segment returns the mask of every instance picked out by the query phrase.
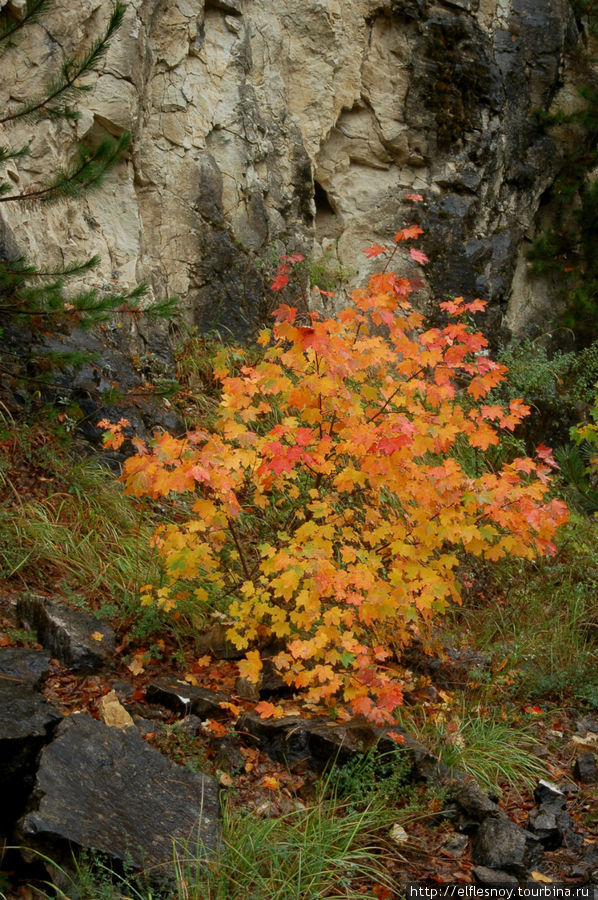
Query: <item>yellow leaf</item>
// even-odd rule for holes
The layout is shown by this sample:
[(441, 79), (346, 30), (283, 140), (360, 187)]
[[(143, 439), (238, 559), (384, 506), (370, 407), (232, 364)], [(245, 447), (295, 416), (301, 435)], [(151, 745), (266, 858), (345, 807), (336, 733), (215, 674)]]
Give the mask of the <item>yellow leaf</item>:
[(255, 651), (248, 651), (244, 660), (239, 660), (238, 667), (240, 677), (246, 679), (252, 683), (257, 683), (259, 679), (259, 675), (262, 668), (261, 658), (259, 652), (254, 650)]
[(549, 877), (538, 871), (532, 871), (531, 874), (532, 879), (536, 882), (551, 884), (553, 883), (553, 879)]
[(91, 634), (91, 638), (96, 641), (98, 642), (102, 642), (104, 638), (104, 634), (98, 631), (96, 631)]

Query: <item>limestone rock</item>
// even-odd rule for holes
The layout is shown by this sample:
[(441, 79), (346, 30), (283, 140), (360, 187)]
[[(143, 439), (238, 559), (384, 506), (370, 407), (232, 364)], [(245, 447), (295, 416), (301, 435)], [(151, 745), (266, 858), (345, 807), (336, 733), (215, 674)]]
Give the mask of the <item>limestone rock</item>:
[[(31, 154), (12, 165), (14, 182), (24, 191), (64, 164), (78, 141), (132, 130), (132, 151), (108, 177), (103, 189), (87, 196), (68, 210), (4, 204), (0, 214), (7, 240), (47, 266), (99, 253), (102, 265), (88, 280), (127, 289), (139, 280), (147, 281), (155, 298), (178, 294), (188, 322), (240, 336), (251, 334), (269, 307), (267, 258), (279, 252), (327, 253), (332, 266), (343, 265), (350, 274), (334, 300), (338, 306), (377, 265), (361, 253), (369, 243), (390, 241), (398, 226), (417, 219), (427, 231), (423, 246), (432, 260), (422, 301), (452, 292), (490, 299), (489, 324), (522, 332), (531, 321), (553, 313), (554, 292), (548, 282), (530, 281), (525, 251), (536, 231), (540, 203), (558, 170), (564, 150), (535, 123), (533, 109), (570, 107), (576, 98), (574, 54), (580, 31), (567, 0), (539, 4), (534, 0), (452, 0), (437, 4), (416, 0), (293, 0), (176, 0), (160, 4), (132, 0), (76, 126), (63, 122), (17, 126), (1, 139), (19, 146), (31, 140)], [(26, 28), (0, 63), (0, 100), (5, 107), (36, 93), (59, 63), (62, 51), (79, 53), (103, 27), (96, 0), (55, 4), (42, 23)], [(162, 346), (164, 334), (156, 327), (132, 326), (131, 341), (141, 327), (144, 346)], [(416, 208), (405, 197), (415, 190), (426, 200)], [(406, 257), (400, 264), (408, 275), (418, 267)]]
[(101, 719), (108, 727), (123, 728), (134, 727), (135, 723), (132, 717), (120, 702), (114, 690), (103, 696), (98, 705), (98, 711)]

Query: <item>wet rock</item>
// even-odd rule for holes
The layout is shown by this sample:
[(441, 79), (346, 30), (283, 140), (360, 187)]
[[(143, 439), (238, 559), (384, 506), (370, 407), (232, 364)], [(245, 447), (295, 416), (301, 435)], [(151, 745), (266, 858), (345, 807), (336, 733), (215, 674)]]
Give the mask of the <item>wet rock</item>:
[(104, 665), (114, 652), (115, 644), (115, 634), (110, 626), (86, 613), (46, 599), (39, 596), (24, 596), (18, 599), (17, 613), (22, 623), (36, 633), (38, 641), (56, 658), (73, 670), (83, 672), (90, 672)]
[(162, 728), (161, 724), (137, 715), (133, 715), (133, 721), (135, 726), (141, 735), (147, 735), (152, 734)]
[(157, 680), (149, 685), (146, 692), (146, 697), (149, 703), (158, 703), (172, 710), (186, 715), (190, 713), (200, 717), (211, 716), (224, 712), (220, 704), (230, 699), (227, 695), (192, 685), (177, 679), (164, 679)]
[(585, 716), (584, 718), (576, 722), (576, 730), (580, 733), (586, 735), (588, 732), (593, 733), (598, 733), (598, 720), (597, 720), (591, 716)]
[(43, 653), (36, 661), (31, 650), (16, 654), (11, 650), (2, 650), (0, 654), (0, 775), (0, 828), (6, 828), (20, 815), (32, 786), (35, 772), (35, 761), (42, 746), (50, 740), (53, 730), (62, 718), (61, 713), (35, 690), (35, 686), (47, 666), (47, 658)]
[(1, 648), (0, 653), (0, 684), (4, 681), (22, 681), (28, 683), (34, 688), (39, 688), (49, 673), (50, 656), (46, 653), (25, 648)]
[(537, 837), (513, 823), (504, 815), (497, 817), (488, 816), (480, 825), (472, 839), (472, 860), (475, 865), (504, 871), (517, 876), (525, 876), (542, 856), (542, 845)]
[(55, 862), (68, 865), (71, 858), (70, 848), (105, 853), (115, 866), (128, 860), (136, 867), (143, 867), (155, 881), (170, 880), (173, 874), (173, 842), (180, 858), (187, 843), (193, 854), (197, 845), (213, 852), (219, 844), (219, 814), (218, 788), (213, 779), (172, 763), (145, 742), (134, 728), (114, 729), (86, 715), (73, 715), (60, 724), (53, 742), (42, 751), (29, 810), (19, 823), (18, 839), (25, 852), (40, 851), (50, 856)]
[(475, 825), (481, 822), (488, 817), (497, 817), (502, 815), (501, 810), (479, 786), (476, 782), (469, 780), (454, 780), (448, 787), (448, 798), (458, 806), (462, 814)]
[(563, 841), (563, 834), (558, 824), (556, 814), (543, 808), (530, 811), (528, 819), (528, 830), (537, 836), (545, 850), (554, 850), (561, 846)]
[(471, 870), (476, 883), (483, 886), (488, 886), (508, 884), (518, 885), (518, 879), (504, 871), (492, 869), (482, 866), (474, 866)]
[(555, 784), (546, 780), (540, 779), (534, 791), (534, 798), (537, 804), (555, 806), (559, 809), (564, 808), (566, 801), (566, 797), (562, 789)]
[(579, 755), (575, 761), (573, 769), (576, 779), (584, 784), (592, 784), (598, 782), (598, 771), (596, 763), (596, 757), (594, 753), (590, 752), (586, 752)]
[(443, 688), (452, 688), (466, 684), (474, 670), (478, 672), (484, 672), (489, 669), (490, 661), (488, 656), (480, 652), (467, 647), (456, 649), (450, 647), (446, 648), (442, 657), (425, 655), (422, 644), (415, 643), (404, 651), (402, 658), (404, 663), (410, 668), (422, 674), (432, 676), (436, 686)]
[(240, 717), (236, 727), (237, 732), (250, 737), (274, 760), (291, 764), (298, 762), (305, 762), (318, 771), (331, 762), (344, 763), (357, 753), (362, 753), (376, 744), (380, 736), (380, 732), (368, 723), (353, 721), (341, 724), (325, 720), (307, 720), (296, 716), (277, 719), (262, 719), (253, 713), (246, 713)]

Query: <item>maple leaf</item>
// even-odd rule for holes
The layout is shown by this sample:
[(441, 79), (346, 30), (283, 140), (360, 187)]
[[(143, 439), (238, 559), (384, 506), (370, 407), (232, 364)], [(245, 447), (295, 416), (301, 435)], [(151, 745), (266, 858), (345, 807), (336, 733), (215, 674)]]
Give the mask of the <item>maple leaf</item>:
[(222, 738), (228, 734), (228, 728), (221, 723), (213, 719), (208, 719), (204, 725), (204, 728), (217, 738)]
[(394, 240), (397, 244), (399, 242), (417, 238), (420, 235), (424, 233), (422, 229), (417, 225), (413, 225), (402, 229), (396, 233)]
[(485, 310), (487, 305), (487, 301), (478, 298), (468, 304), (467, 303), (465, 308), (470, 312), (473, 313)]
[(421, 251), (414, 248), (410, 248), (410, 254), (411, 258), (417, 262), (423, 265), (429, 261), (428, 257)]
[(374, 258), (386, 252), (386, 248), (378, 244), (374, 244), (363, 251), (364, 254), (369, 258)]
[(245, 659), (238, 662), (238, 668), (240, 677), (246, 679), (252, 683), (257, 683), (262, 669), (262, 664), (260, 655), (258, 651), (248, 651)]
[(291, 324), (294, 322), (297, 313), (297, 309), (284, 304), (282, 304), (272, 313), (277, 322), (282, 323), (287, 322)]
[(255, 710), (261, 718), (280, 718), (284, 716), (284, 710), (277, 706), (267, 701), (261, 701), (255, 706)]
[(281, 273), (276, 276), (272, 282), (270, 286), (271, 290), (279, 291), (288, 285), (289, 281), (288, 275)]
[(553, 452), (551, 448), (543, 444), (539, 444), (536, 449), (536, 452), (539, 458), (543, 460), (545, 463), (553, 468), (558, 469), (559, 467), (555, 461), (553, 457)]

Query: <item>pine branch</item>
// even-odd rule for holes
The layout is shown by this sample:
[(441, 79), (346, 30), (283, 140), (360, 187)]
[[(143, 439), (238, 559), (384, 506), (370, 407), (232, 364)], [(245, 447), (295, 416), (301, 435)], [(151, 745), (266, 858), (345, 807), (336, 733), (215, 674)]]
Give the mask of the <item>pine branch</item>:
[(18, 257), (0, 262), (0, 286), (9, 289), (13, 289), (18, 286), (33, 278), (45, 279), (50, 278), (55, 279), (72, 277), (83, 274), (98, 266), (101, 261), (100, 257), (96, 255), (84, 261), (77, 261), (58, 269), (43, 271), (28, 263), (25, 257)]
[[(0, 125), (21, 120), (34, 121), (44, 118), (78, 118), (78, 112), (68, 109), (66, 104), (78, 94), (91, 90), (91, 85), (80, 85), (76, 82), (83, 76), (95, 70), (106, 54), (112, 37), (122, 22), (126, 7), (122, 0), (118, 0), (114, 5), (110, 19), (104, 35), (93, 42), (89, 50), (80, 58), (71, 58), (64, 61), (58, 76), (50, 82), (45, 97), (25, 104), (19, 111), (0, 118)], [(52, 105), (56, 100), (60, 100), (60, 105)]]
[(30, 153), (30, 149), (27, 145), (16, 150), (4, 146), (0, 146), (0, 165), (11, 159), (19, 159), (29, 155)]
[(39, 200), (52, 203), (64, 198), (75, 198), (87, 191), (99, 188), (105, 175), (114, 167), (131, 143), (131, 135), (125, 131), (117, 141), (106, 138), (98, 146), (95, 151), (84, 145), (78, 148), (78, 160), (74, 165), (58, 173), (53, 183), (31, 191), (15, 194), (4, 194), (0, 184), (0, 203), (16, 201), (30, 201)]
[(5, 42), (0, 48), (0, 53), (11, 46), (11, 39), (13, 35), (27, 25), (32, 24), (38, 20), (42, 12), (47, 10), (53, 0), (28, 0), (25, 11), (22, 18), (0, 24), (0, 43)]

